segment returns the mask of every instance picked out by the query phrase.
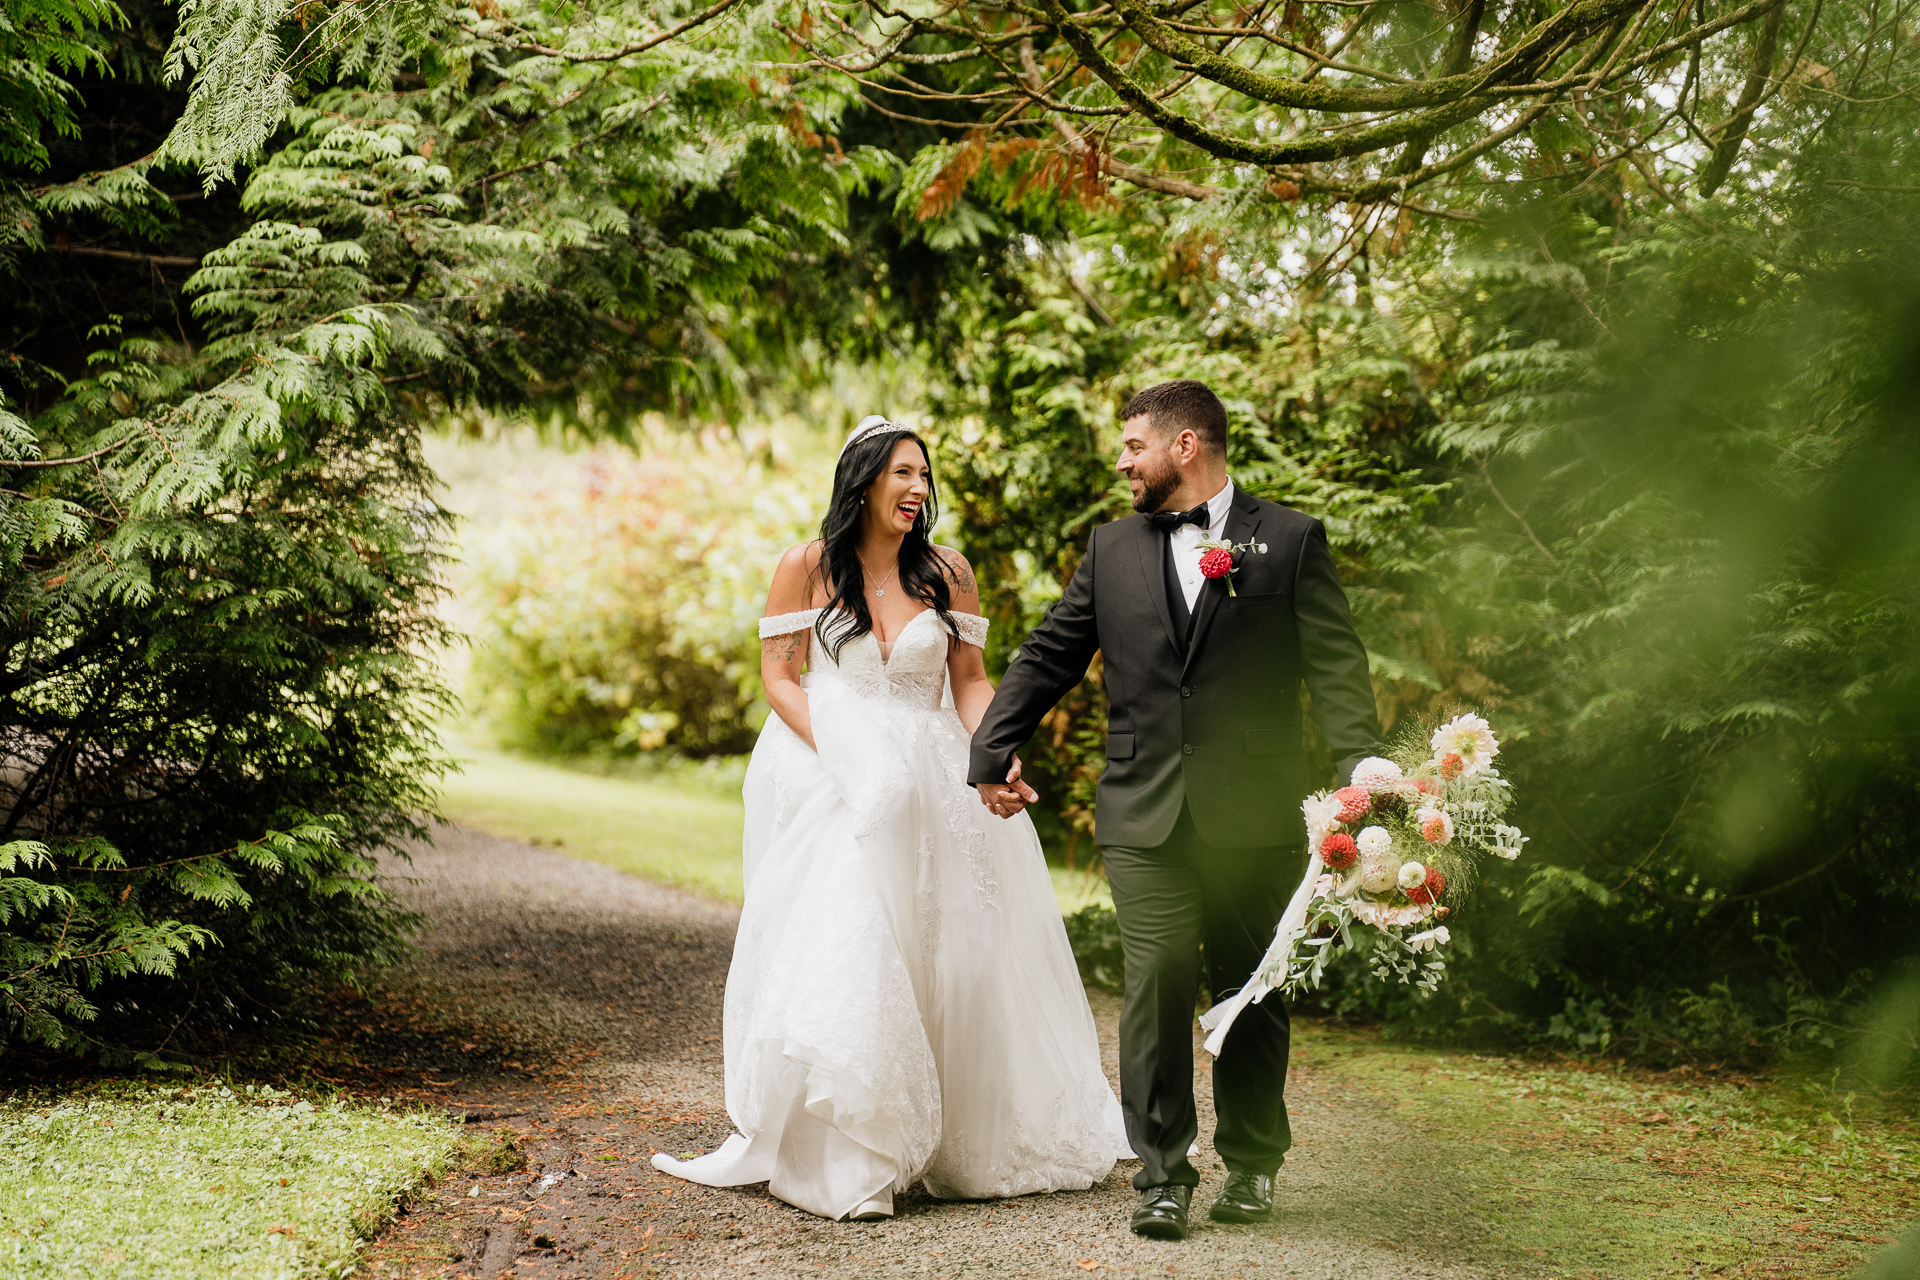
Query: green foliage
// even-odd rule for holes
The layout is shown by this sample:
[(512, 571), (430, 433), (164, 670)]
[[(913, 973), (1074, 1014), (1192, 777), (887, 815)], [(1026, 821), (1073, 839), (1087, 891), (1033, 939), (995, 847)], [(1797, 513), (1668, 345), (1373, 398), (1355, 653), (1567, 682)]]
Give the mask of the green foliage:
[(124, 23), (124, 16), (113, 0), (12, 0), (0, 13), (0, 166), (45, 169), (49, 157), (41, 135), (48, 130), (73, 137), (79, 129), (71, 106), (77, 92), (69, 77), (89, 69), (105, 70), (107, 64), (93, 35), (96, 29)]
[[(411, 924), (376, 881), (376, 854), (425, 835), (441, 760), (432, 728), (451, 700), (421, 656), (444, 639), (434, 611), (445, 527), (419, 447), (422, 423), (477, 403), (606, 425), (584, 392), (724, 400), (753, 392), (761, 351), (779, 357), (800, 327), (790, 307), (759, 307), (756, 285), (839, 243), (849, 195), (891, 172), (870, 154), (829, 147), (805, 126), (839, 111), (835, 92), (752, 86), (752, 41), (719, 58), (668, 46), (646, 56), (597, 57), (650, 19), (618, 5), (584, 25), (569, 11), (519, 5), (511, 38), (490, 17), (433, 6), (160, 5), (127, 3), (124, 30), (93, 33), (100, 51), (66, 135), (56, 112), (42, 131), (51, 182), (29, 187), (16, 154), (0, 192), (9, 203), (0, 265), (15, 283), (0, 367), (0, 655), (0, 839), (12, 843), (0, 951), (11, 998), (0, 1037), (158, 1060), (237, 1020), (272, 1018), (287, 988), (398, 954)], [(726, 658), (712, 680), (716, 738), (739, 734), (753, 674)], [(710, 671), (739, 628), (724, 613), (684, 668)], [(45, 39), (38, 10), (41, 67), (78, 66)], [(529, 49), (546, 38), (584, 50), (579, 59)]]
[(1455, 560), (1463, 589), (1447, 611), (1455, 628), (1484, 635), (1482, 667), (1529, 733), (1512, 775), (1550, 856), (1511, 905), (1513, 929), (1487, 920), (1483, 995), (1502, 1009), (1528, 1002), (1513, 983), (1550, 989), (1576, 974), (1644, 1051), (1761, 1058), (1781, 1047), (1831, 1045), (1850, 1003), (1900, 971), (1920, 890), (1905, 869), (1905, 833), (1920, 811), (1912, 751), (1920, 697), (1913, 664), (1920, 520), (1909, 440), (1920, 265), (1913, 257), (1914, 204), (1886, 190), (1903, 161), (1843, 139), (1884, 136), (1893, 119), (1873, 111), (1812, 153), (1755, 215), (1611, 236), (1577, 218), (1551, 231), (1561, 261), (1581, 269), (1585, 296), (1551, 328), (1515, 329), (1460, 369), (1462, 401), (1431, 442), (1481, 479), (1456, 516), (1477, 526)]
[(227, 1276), (294, 1277), (349, 1274), (361, 1244), (392, 1216), (395, 1201), (447, 1166), (458, 1136), (443, 1117), (333, 1102), (317, 1105), (267, 1086), (121, 1089), (52, 1099), (14, 1098), (0, 1112), (0, 1148), (5, 1154), (0, 1213), (0, 1272), (89, 1279), (109, 1275), (161, 1275), (188, 1280)]
[[(415, 451), (353, 402), (369, 380), (356, 363), (381, 339), (377, 316), (309, 328), (196, 394), (177, 368), (148, 364), (139, 343), (102, 353), (96, 372), (41, 418), (39, 437), (60, 452), (99, 453), (96, 464), (35, 467), (7, 500), (10, 562), (5, 618), (6, 800), (16, 866), (45, 891), (19, 901), (5, 945), (8, 1035), (74, 1049), (96, 1042), (94, 991), (110, 983), (113, 1006), (227, 1021), (241, 1001), (307, 973), (348, 980), (362, 960), (395, 950), (406, 922), (374, 882), (374, 850), (423, 829), (413, 815), (430, 803), (421, 775), (437, 757), (426, 727), (446, 698), (409, 654), (440, 631), (431, 614), (439, 517), (420, 504), (429, 480)], [(156, 981), (192, 974), (193, 988)]]
[(783, 551), (810, 538), (830, 475), (831, 455), (803, 436), (800, 457), (784, 466), (748, 460), (753, 452), (730, 440), (706, 446), (662, 447), (636, 460), (602, 452), (576, 475), (523, 498), (521, 517), (481, 554), (471, 592), (480, 614), (472, 678), (477, 707), (508, 746), (563, 754), (674, 751), (698, 757), (748, 750), (767, 711), (760, 684), (757, 621), (764, 610), (767, 579)]
[(1066, 916), (1064, 922), (1069, 942), (1083, 979), (1088, 985), (1119, 991), (1124, 986), (1124, 964), (1116, 915), (1112, 907), (1093, 904)]

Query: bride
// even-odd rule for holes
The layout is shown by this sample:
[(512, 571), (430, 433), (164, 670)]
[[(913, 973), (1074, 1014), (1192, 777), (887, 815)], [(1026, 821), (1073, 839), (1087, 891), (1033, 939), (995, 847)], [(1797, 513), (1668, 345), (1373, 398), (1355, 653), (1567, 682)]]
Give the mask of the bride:
[(655, 1154), (655, 1168), (711, 1186), (768, 1182), (772, 1195), (825, 1218), (881, 1219), (916, 1179), (938, 1198), (980, 1198), (1089, 1187), (1131, 1153), (1032, 823), (1015, 802), (991, 816), (966, 782), (968, 740), (993, 694), (980, 652), (989, 630), (966, 559), (928, 540), (937, 512), (927, 449), (916, 433), (869, 416), (843, 445), (821, 540), (787, 551), (775, 572), (760, 630), (770, 716), (746, 772), (745, 899), (724, 1002), (726, 1106), (739, 1132), (713, 1153), (686, 1162)]

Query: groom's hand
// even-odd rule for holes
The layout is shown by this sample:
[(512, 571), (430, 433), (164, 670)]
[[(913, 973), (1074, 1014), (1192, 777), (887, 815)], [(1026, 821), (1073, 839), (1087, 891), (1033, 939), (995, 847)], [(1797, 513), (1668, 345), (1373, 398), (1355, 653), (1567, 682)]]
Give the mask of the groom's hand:
[(1007, 785), (982, 783), (975, 785), (983, 804), (999, 817), (1008, 818), (1020, 812), (1029, 804), (1037, 802), (1038, 796), (1035, 790), (1020, 780), (1021, 764), (1016, 756), (1007, 775)]

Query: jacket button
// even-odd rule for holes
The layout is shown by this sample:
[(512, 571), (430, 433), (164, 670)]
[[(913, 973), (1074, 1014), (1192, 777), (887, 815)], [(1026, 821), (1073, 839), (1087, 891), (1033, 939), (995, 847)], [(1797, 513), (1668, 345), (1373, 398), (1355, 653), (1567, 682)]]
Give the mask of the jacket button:
[(1193, 689), (1188, 686), (1182, 686), (1180, 690), (1181, 696), (1186, 697), (1192, 696)]
[(1194, 753), (1194, 747), (1190, 744), (1183, 744), (1182, 750), (1184, 755), (1190, 755)]

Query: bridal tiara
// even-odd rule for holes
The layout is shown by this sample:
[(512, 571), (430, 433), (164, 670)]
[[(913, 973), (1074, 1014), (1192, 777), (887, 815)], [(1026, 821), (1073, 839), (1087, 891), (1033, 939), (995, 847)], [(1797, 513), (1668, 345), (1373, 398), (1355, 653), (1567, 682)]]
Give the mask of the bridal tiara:
[(841, 458), (855, 444), (868, 437), (885, 431), (905, 429), (880, 415), (870, 415), (863, 419), (845, 441), (840, 451)]

